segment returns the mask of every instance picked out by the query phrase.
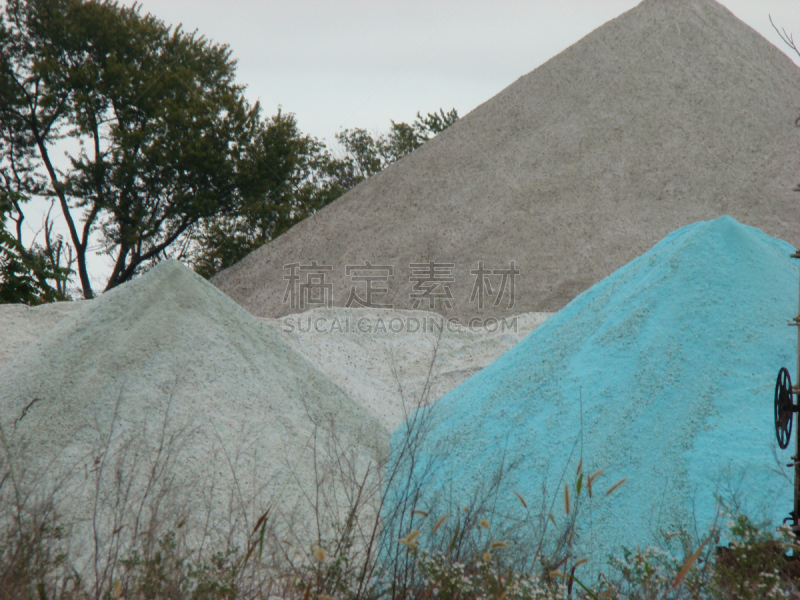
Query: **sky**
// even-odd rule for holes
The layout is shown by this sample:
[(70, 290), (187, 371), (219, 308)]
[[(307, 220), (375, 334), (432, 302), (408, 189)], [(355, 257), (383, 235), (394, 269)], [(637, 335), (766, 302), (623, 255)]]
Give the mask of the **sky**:
[[(144, 0), (139, 3), (142, 13), (150, 13), (166, 23), (228, 46), (238, 63), (237, 82), (245, 86), (248, 100), (261, 103), (266, 117), (279, 109), (295, 114), (300, 129), (335, 148), (335, 133), (344, 128), (361, 127), (375, 133), (388, 131), (391, 120), (411, 122), (419, 110), (424, 113), (456, 108), (461, 117), (607, 21), (634, 7), (639, 0), (436, 0), (326, 0), (265, 1), (261, 0)], [(800, 59), (785, 47), (770, 24), (769, 15), (781, 27), (800, 35), (800, 0), (722, 0), (722, 4), (800, 63)], [(94, 254), (89, 261), (95, 288), (101, 290), (110, 271), (111, 258)], [(28, 222), (32, 236), (40, 219), (31, 214)]]
[[(455, 107), (462, 116), (599, 26), (638, 4), (638, 0), (510, 0), (400, 0), (299, 0), (278, 2), (257, 0), (143, 0), (142, 9), (173, 25), (182, 24), (185, 30), (197, 32), (218, 43), (227, 44), (238, 61), (238, 82), (247, 86), (247, 97), (261, 102), (265, 112), (272, 115), (279, 107), (296, 115), (301, 130), (329, 143), (335, 141), (334, 134), (344, 127), (362, 127), (374, 132), (388, 130), (391, 121), (412, 121), (417, 114)], [(723, 0), (723, 5), (778, 46), (783, 46), (769, 22), (770, 14), (778, 25), (800, 35), (800, 0)]]

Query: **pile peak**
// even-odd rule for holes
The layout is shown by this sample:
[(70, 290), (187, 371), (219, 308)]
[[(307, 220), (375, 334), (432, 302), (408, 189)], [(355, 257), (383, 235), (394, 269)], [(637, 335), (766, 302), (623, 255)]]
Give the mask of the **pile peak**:
[[(355, 472), (364, 473), (385, 455), (388, 432), (322, 373), (285, 342), (279, 332), (263, 324), (198, 275), (176, 261), (166, 261), (137, 279), (111, 290), (73, 314), (3, 365), (0, 380), (0, 432), (4, 440), (0, 464), (13, 465), (26, 475), (25, 484), (53, 487), (33, 490), (40, 496), (52, 493), (64, 526), (72, 526), (78, 555), (90, 561), (94, 549), (91, 532), (84, 527), (95, 519), (122, 519), (134, 530), (132, 520), (140, 517), (127, 505), (115, 504), (120, 481), (126, 481), (125, 502), (146, 502), (148, 494), (163, 493), (164, 503), (156, 507), (163, 527), (175, 526), (183, 514), (192, 515), (187, 531), (210, 536), (232, 521), (270, 510), (277, 528), (295, 525), (294, 533), (304, 541), (315, 509), (309, 502), (328, 461), (345, 452)], [(234, 488), (237, 502), (230, 505)], [(340, 510), (334, 502), (328, 510)]]
[[(440, 263), (442, 281), (429, 283), (452, 301), (436, 301), (434, 311), (463, 318), (559, 310), (577, 295), (645, 251), (671, 231), (688, 224), (726, 214), (786, 241), (800, 238), (794, 186), (799, 178), (800, 146), (795, 120), (800, 113), (800, 71), (784, 53), (712, 0), (648, 0), (597, 29), (469, 113), (443, 133), (211, 280), (214, 284), (257, 316), (277, 317), (320, 305), (293, 306), (287, 299), (289, 264), (326, 265), (325, 280), (332, 305), (346, 305), (354, 288), (363, 295), (346, 268), (370, 263), (393, 267), (384, 279), (388, 292), (375, 301), (396, 308), (412, 308), (422, 282), (412, 264)], [(499, 272), (512, 267), (519, 270), (514, 300), (479, 306), (472, 294), (479, 265)], [(494, 289), (499, 289), (501, 274), (488, 277)]]
[(592, 500), (583, 499), (577, 523), (578, 554), (605, 557), (626, 547), (659, 542), (663, 531), (679, 531), (696, 523), (699, 535), (718, 518), (718, 498), (735, 503), (752, 518), (780, 523), (792, 506), (792, 483), (775, 470), (775, 456), (788, 463), (790, 451), (779, 451), (775, 438), (772, 405), (774, 380), (780, 367), (795, 364), (796, 339), (785, 323), (797, 308), (798, 267), (790, 257), (794, 247), (725, 216), (676, 230), (644, 254), (586, 291), (502, 357), (439, 400), (427, 413), (429, 431), (416, 467), (426, 478), (420, 488), (453, 490), (451, 501), (458, 506), (478, 493), (497, 468), (513, 465), (497, 494), (496, 517), (499, 521), (522, 510), (511, 490), (521, 493), (530, 506), (550, 506), (561, 498), (564, 482), (574, 490), (578, 461), (587, 474), (605, 468), (605, 476), (595, 485), (604, 492), (624, 477), (627, 482), (609, 497), (597, 492)]

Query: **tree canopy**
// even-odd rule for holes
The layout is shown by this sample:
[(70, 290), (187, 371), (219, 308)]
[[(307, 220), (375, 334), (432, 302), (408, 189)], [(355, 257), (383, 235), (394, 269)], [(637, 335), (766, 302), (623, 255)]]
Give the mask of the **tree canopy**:
[[(243, 87), (235, 82), (235, 64), (228, 47), (169, 26), (134, 7), (125, 7), (106, 0), (9, 0), (0, 11), (0, 195), (4, 200), (1, 225), (4, 262), (3, 278), (25, 275), (64, 296), (65, 276), (74, 271), (85, 299), (96, 294), (87, 258), (96, 247), (110, 259), (111, 273), (101, 286), (109, 290), (168, 256), (185, 260), (207, 278), (233, 263), (416, 147), (457, 119), (455, 110), (419, 116), (413, 124), (393, 123), (389, 135), (374, 137), (359, 128), (338, 134), (345, 156), (336, 159), (319, 141), (299, 131), (293, 114), (281, 112), (263, 119), (260, 106), (247, 103)], [(25, 250), (22, 222), (49, 205), (41, 232), (42, 242)], [(64, 240), (54, 233), (55, 212), (66, 225)], [(39, 298), (54, 297), (39, 287)]]
[(312, 137), (301, 133), (293, 115), (280, 112), (266, 121), (264, 126), (252, 140), (249, 152), (253, 159), (249, 172), (242, 174), (247, 180), (246, 193), (237, 197), (231, 210), (225, 211), (204, 220), (195, 236), (196, 246), (191, 257), (194, 269), (203, 276), (210, 277), (220, 270), (236, 263), (253, 250), (278, 236), (300, 221), (339, 196), (349, 187), (347, 182), (340, 181), (336, 175), (336, 164), (322, 144)]
[[(91, 234), (98, 232), (105, 251), (114, 261), (105, 290), (129, 279), (139, 269), (171, 252), (183, 256), (196, 225), (203, 219), (232, 209), (252, 183), (252, 141), (261, 131), (258, 106), (250, 107), (233, 79), (235, 68), (228, 49), (177, 29), (171, 30), (157, 19), (112, 3), (69, 0), (11, 0), (3, 11), (0, 26), (0, 117), (4, 141), (2, 158), (5, 192), (55, 199), (67, 225), (84, 297), (91, 298), (94, 293), (85, 261)], [(57, 164), (54, 158), (55, 147), (69, 149), (66, 164)]]
[(66, 284), (70, 271), (67, 267), (52, 266), (59, 263), (51, 258), (54, 252), (60, 252), (63, 247), (63, 241), (47, 235), (49, 241), (58, 245), (57, 249), (52, 246), (44, 247), (35, 243), (28, 249), (3, 226), (9, 213), (13, 210), (13, 202), (7, 197), (0, 196), (0, 303), (18, 303), (34, 305), (66, 299)]
[(451, 125), (459, 118), (455, 108), (447, 112), (440, 108), (438, 112), (429, 113), (424, 117), (418, 112), (415, 121), (410, 124), (403, 122), (396, 123), (392, 120), (389, 134), (373, 135), (363, 128), (346, 129), (336, 135), (337, 139), (344, 149), (346, 155), (336, 163), (337, 178), (341, 186), (347, 189), (385, 168), (420, 146), (425, 142)]

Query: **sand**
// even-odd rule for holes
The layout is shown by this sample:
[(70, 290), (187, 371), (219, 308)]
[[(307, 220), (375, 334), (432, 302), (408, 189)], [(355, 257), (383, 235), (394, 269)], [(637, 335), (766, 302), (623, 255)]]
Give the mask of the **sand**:
[[(457, 327), (431, 312), (357, 309), (312, 310), (291, 321), (255, 318), (179, 263), (169, 262), (95, 300), (31, 307), (0, 305), (0, 433), (7, 448), (0, 457), (0, 468), (18, 478), (20, 487), (40, 499), (53, 490), (62, 523), (72, 525), (71, 558), (82, 575), (102, 579), (102, 570), (92, 573), (96, 554), (100, 564), (131, 541), (128, 532), (157, 530), (159, 535), (191, 518), (177, 530), (194, 544), (244, 544), (239, 535), (268, 507), (272, 511), (271, 548), (289, 541), (292, 560), (303, 560), (317, 534), (315, 506), (321, 505), (322, 520), (342, 522), (356, 478), (366, 483), (362, 520), (367, 532), (376, 512), (383, 474), (379, 468), (387, 453), (389, 432), (414, 410), (446, 393), (507, 351), (544, 321), (548, 314), (529, 314), (479, 328)], [(97, 517), (100, 525), (97, 554), (90, 525)], [(330, 326), (336, 319), (353, 327), (344, 333)], [(162, 524), (159, 530), (146, 522), (154, 513)], [(9, 496), (0, 500), (7, 511), (14, 505)], [(316, 501), (316, 482), (321, 480), (322, 497)], [(124, 524), (121, 537), (108, 535)], [(344, 470), (331, 458), (344, 458)]]
[[(797, 312), (798, 264), (789, 257), (795, 248), (727, 217), (691, 225), (672, 233), (645, 254), (586, 291), (501, 358), (437, 401), (427, 417), (430, 430), (415, 464), (424, 495), (419, 507), (438, 515), (471, 503), (502, 463), (509, 471), (484, 516), (499, 528), (504, 520), (524, 517), (526, 512), (513, 492), (523, 495), (537, 524), (539, 511), (554, 513), (560, 527), (566, 523), (563, 484), (571, 486), (573, 513), (577, 505), (577, 556), (590, 556), (596, 571), (612, 551), (658, 543), (660, 532), (686, 531), (700, 537), (718, 516), (717, 494), (755, 520), (765, 518), (779, 525), (793, 507), (790, 462), (793, 447), (780, 451), (775, 438), (772, 402), (778, 368), (787, 366), (796, 378), (796, 330), (785, 325)], [(576, 496), (576, 470), (581, 459), (586, 474), (605, 468), (591, 499)], [(395, 452), (404, 438), (404, 427), (392, 434)], [(609, 497), (604, 492), (623, 477), (628, 481)], [(388, 506), (404, 490), (389, 489)]]
[(80, 301), (74, 302), (62, 302), (31, 307), (25, 305), (7, 304), (0, 304), (0, 368), (6, 362), (18, 354), (33, 342), (51, 329), (63, 319), (71, 316), (82, 308), (87, 303)]
[[(426, 311), (415, 311), (337, 308), (332, 310), (316, 309), (291, 318), (265, 321), (278, 329), (290, 345), (319, 369), (390, 431), (402, 423), (413, 409), (436, 400), (508, 351), (546, 319), (550, 313), (525, 314), (481, 328), (457, 327), (442, 320), (442, 316)], [(357, 329), (360, 322), (363, 332)]]
[[(216, 277), (213, 283), (256, 316), (275, 317), (303, 310), (284, 303), (286, 264), (315, 262), (333, 266), (328, 278), (333, 305), (344, 306), (353, 283), (344, 267), (370, 262), (394, 267), (388, 293), (374, 299), (400, 309), (412, 308), (409, 264), (430, 261), (455, 264), (450, 285), (454, 306), (447, 311), (438, 300), (435, 311), (464, 317), (556, 310), (681, 226), (727, 214), (788, 242), (800, 240), (795, 186), (800, 177), (800, 148), (795, 120), (800, 114), (800, 71), (785, 54), (713, 0), (649, 0), (610, 21), (473, 110), (439, 136)], [(508, 298), (481, 311), (469, 301), (475, 277), (470, 273), (482, 259), (488, 268), (506, 268), (513, 259), (519, 269), (514, 307), (508, 308)]]
[[(324, 506), (317, 506), (316, 483), (323, 477), (322, 488), (337, 486), (334, 458), (350, 464), (348, 476), (359, 477), (385, 459), (389, 432), (283, 340), (278, 332), (257, 320), (199, 276), (173, 260), (77, 309), (0, 368), (0, 432), (4, 444), (0, 465), (25, 487), (56, 489), (56, 504), (66, 522), (75, 527), (76, 555), (92, 561), (92, 520), (101, 522), (101, 549), (110, 543), (111, 532), (124, 522), (129, 531), (146, 529), (145, 516), (157, 509), (165, 527), (185, 519), (195, 538), (223, 539), (233, 531), (250, 531), (257, 517), (271, 506), (271, 518), (306, 551), (308, 539), (316, 539), (315, 508), (329, 516), (344, 508), (339, 498), (323, 497)], [(2, 493), (13, 493), (10, 485)]]
[[(523, 314), (473, 329), (451, 325), (435, 312), (423, 311), (336, 308), (311, 310), (288, 319), (260, 319), (263, 324), (274, 331), (283, 341), (299, 353), (390, 431), (403, 422), (411, 411), (440, 397), (492, 362), (515, 345), (545, 320), (551, 313)], [(75, 313), (93, 302), (61, 302), (32, 308), (20, 305), (0, 305), (0, 367), (48, 332), (63, 319), (74, 318)], [(333, 324), (337, 319), (340, 325), (350, 324), (350, 331), (341, 331)], [(356, 329), (360, 321), (364, 331)]]

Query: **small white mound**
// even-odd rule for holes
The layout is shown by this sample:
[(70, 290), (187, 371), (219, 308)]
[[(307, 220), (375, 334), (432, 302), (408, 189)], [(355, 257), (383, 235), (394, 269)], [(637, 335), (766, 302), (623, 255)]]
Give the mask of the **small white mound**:
[(149, 518), (188, 523), (195, 536), (223, 538), (235, 529), (249, 531), (266, 508), (285, 536), (306, 546), (307, 539), (316, 539), (317, 513), (347, 509), (335, 496), (319, 496), (320, 484), (332, 484), (337, 476), (361, 477), (385, 458), (388, 431), (269, 328), (200, 277), (176, 261), (168, 261), (138, 279), (107, 293), (59, 323), (0, 368), (0, 432), (4, 443), (0, 458), (0, 478), (12, 473), (15, 485), (54, 492), (58, 510), (78, 531), (90, 555), (94, 544), (93, 522), (103, 524), (100, 549), (123, 524), (130, 531), (150, 530)]
[(263, 319), (282, 332), (289, 343), (391, 431), (403, 422), (414, 409), (434, 401), (498, 358), (541, 324), (552, 313), (527, 313), (489, 324), (484, 328), (455, 327), (435, 312), (419, 311), (357, 308), (335, 308), (331, 309), (316, 309), (281, 319)]
[[(312, 309), (284, 319), (260, 319), (264, 323), (277, 332), (281, 339), (301, 354), (390, 431), (402, 423), (410, 412), (422, 405), (436, 400), (508, 351), (543, 322), (552, 313), (527, 313), (502, 320), (495, 326), (479, 329), (449, 327), (439, 314), (427, 311), (389, 310), (358, 308)], [(0, 306), (0, 367), (50, 330), (63, 319), (72, 318), (81, 308), (93, 304), (86, 301), (46, 305), (32, 308), (19, 305)], [(333, 325), (335, 321), (342, 325), (349, 324), (350, 331), (340, 331)], [(420, 330), (409, 332), (409, 325), (420, 324)], [(398, 333), (393, 331), (399, 321), (404, 329)], [(365, 330), (359, 331), (356, 325), (366, 323)]]

